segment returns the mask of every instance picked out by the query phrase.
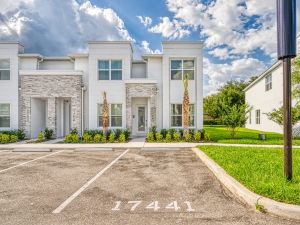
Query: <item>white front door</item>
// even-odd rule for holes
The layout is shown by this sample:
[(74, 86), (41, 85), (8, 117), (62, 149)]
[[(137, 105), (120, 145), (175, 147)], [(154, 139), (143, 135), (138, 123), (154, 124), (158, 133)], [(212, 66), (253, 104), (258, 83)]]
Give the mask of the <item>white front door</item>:
[(146, 105), (138, 105), (137, 108), (137, 133), (140, 134), (146, 134), (147, 130), (148, 130), (147, 127), (147, 109)]

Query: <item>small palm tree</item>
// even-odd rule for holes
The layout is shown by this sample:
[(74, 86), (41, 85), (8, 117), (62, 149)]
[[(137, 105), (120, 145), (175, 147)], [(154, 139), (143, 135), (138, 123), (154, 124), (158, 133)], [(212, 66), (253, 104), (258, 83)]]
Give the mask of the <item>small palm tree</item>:
[(106, 96), (106, 92), (103, 92), (103, 105), (102, 109), (103, 119), (103, 134), (106, 135), (107, 135), (109, 123), (109, 108)]
[(184, 77), (183, 81), (184, 83), (184, 88), (183, 105), (183, 124), (184, 132), (183, 131), (184, 138), (188, 133), (189, 135), (189, 101), (188, 84), (188, 74), (185, 74)]

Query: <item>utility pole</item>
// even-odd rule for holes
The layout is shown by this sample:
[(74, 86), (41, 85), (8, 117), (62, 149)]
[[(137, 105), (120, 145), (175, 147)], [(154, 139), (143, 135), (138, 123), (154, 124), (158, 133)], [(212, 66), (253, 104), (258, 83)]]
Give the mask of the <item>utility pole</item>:
[(287, 180), (292, 180), (292, 110), (291, 87), (291, 59), (296, 56), (296, 0), (277, 0), (277, 37), (278, 59), (283, 61), (283, 100), (284, 116), (283, 120), (284, 128), (284, 173)]

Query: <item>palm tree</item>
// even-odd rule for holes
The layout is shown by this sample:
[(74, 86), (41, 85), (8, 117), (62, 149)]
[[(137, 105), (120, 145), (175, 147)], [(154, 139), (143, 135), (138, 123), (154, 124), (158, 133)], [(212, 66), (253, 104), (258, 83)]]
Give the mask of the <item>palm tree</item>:
[(107, 102), (106, 93), (107, 92), (103, 92), (103, 105), (102, 109), (103, 119), (103, 134), (106, 135), (107, 135), (109, 123), (109, 107)]
[(183, 131), (184, 138), (188, 133), (189, 135), (189, 101), (188, 84), (188, 74), (185, 74), (184, 77), (183, 81), (184, 83), (184, 88), (183, 105), (183, 124), (184, 132)]

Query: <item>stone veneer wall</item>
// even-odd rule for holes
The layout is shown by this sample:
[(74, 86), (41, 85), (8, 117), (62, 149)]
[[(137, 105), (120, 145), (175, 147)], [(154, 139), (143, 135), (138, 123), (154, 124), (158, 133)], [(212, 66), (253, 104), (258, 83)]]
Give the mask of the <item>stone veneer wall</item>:
[(150, 104), (150, 115), (151, 115), (149, 127), (156, 126), (156, 114), (157, 94), (157, 85), (155, 84), (126, 84), (126, 127), (132, 131), (132, 98), (139, 97), (143, 97), (149, 98)]
[(25, 130), (27, 136), (30, 137), (31, 133), (31, 98), (43, 98), (47, 99), (47, 127), (54, 130), (54, 137), (57, 133), (56, 114), (56, 98), (71, 98), (71, 128), (77, 128), (79, 131), (81, 127), (81, 91), (82, 77), (79, 75), (22, 75), (21, 78), (20, 105), (20, 127)]

